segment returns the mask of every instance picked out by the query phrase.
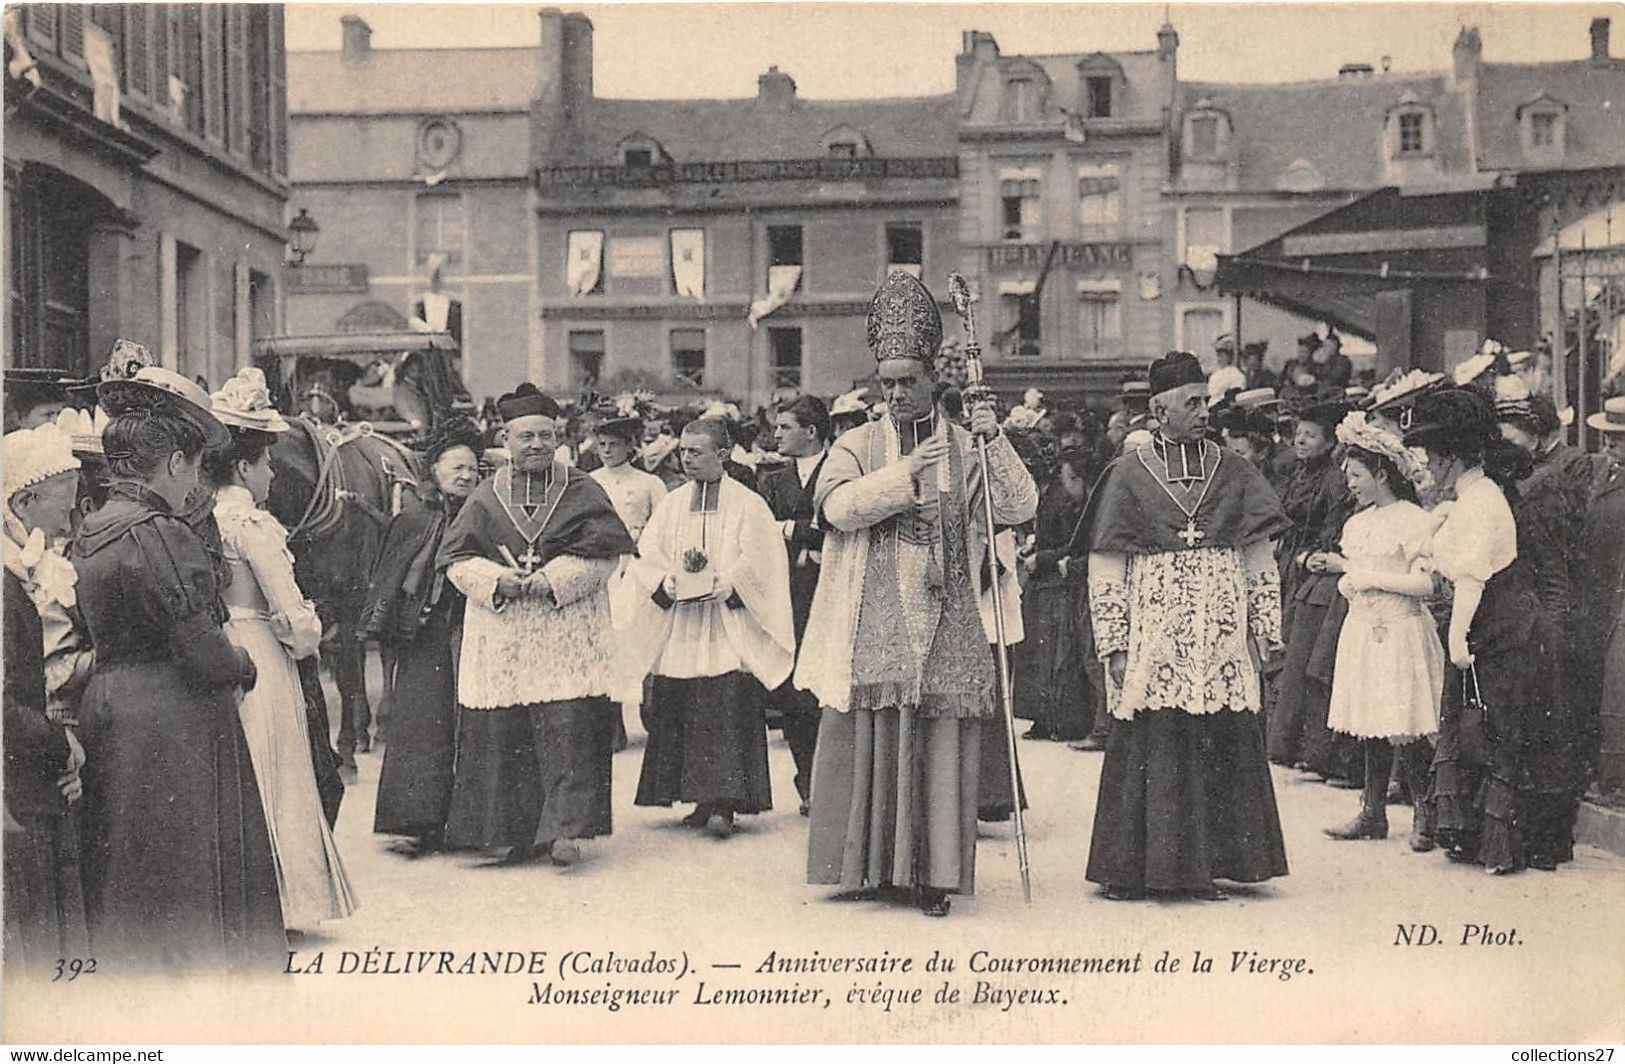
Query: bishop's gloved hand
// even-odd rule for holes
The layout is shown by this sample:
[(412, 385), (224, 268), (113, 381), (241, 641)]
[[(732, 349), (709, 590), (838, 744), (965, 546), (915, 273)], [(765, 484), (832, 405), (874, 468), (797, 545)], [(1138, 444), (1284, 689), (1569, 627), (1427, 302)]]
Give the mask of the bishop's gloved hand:
[(553, 590), (547, 577), (542, 572), (534, 572), (523, 581), (525, 595), (530, 598), (539, 600), (550, 605), (555, 604), (553, 600)]
[(973, 434), (990, 440), (998, 436), (1000, 429), (997, 415), (991, 403), (979, 403), (973, 408), (968, 426)]
[(525, 596), (525, 578), (513, 571), (505, 571), (497, 577), (497, 594), (503, 601), (515, 601)]

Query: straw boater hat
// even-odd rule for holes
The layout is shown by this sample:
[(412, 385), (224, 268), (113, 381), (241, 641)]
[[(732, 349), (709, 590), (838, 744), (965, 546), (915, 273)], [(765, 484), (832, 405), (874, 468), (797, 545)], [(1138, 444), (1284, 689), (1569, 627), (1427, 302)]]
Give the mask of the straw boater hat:
[(264, 373), (259, 368), (249, 367), (241, 370), (211, 397), (212, 410), (216, 418), (230, 428), (272, 433), (286, 432), (290, 426), (277, 410), (271, 405), (270, 394)]
[(156, 366), (140, 368), (130, 379), (106, 379), (97, 387), (97, 395), (101, 405), (111, 417), (137, 410), (167, 409), (195, 423), (204, 433), (206, 446), (211, 449), (225, 447), (231, 443), (230, 431), (213, 414), (211, 397), (194, 381), (174, 371)]
[(1611, 433), (1625, 433), (1625, 395), (1606, 399), (1602, 411), (1589, 416), (1586, 420), (1588, 426), (1599, 431)]

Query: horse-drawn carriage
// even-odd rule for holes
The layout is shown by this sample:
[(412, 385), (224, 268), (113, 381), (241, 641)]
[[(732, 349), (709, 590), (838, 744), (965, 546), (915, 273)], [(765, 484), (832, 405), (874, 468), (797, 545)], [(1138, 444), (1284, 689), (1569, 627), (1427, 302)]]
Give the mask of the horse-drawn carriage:
[(456, 414), (474, 410), (456, 366), (457, 344), (449, 333), (399, 332), (274, 337), (255, 343), (254, 357), (279, 408), (289, 417), (293, 430), (282, 434), (272, 451), (274, 477), (267, 506), (287, 528), (301, 588), (317, 603), (329, 634), (327, 656), (342, 703), (339, 754), (352, 765), (354, 752), (370, 749), (371, 711), (365, 685), (365, 638), (356, 630), (370, 575), (391, 519), (416, 491), (420, 469), (412, 446)]
[(264, 372), (275, 401), (285, 414), (307, 413), (325, 423), (366, 421), (374, 431), (400, 439), (427, 434), (453, 413), (473, 413), (473, 406), (457, 367), (458, 345), (450, 333), (439, 332), (393, 331), (272, 337), (255, 342), (254, 363)]

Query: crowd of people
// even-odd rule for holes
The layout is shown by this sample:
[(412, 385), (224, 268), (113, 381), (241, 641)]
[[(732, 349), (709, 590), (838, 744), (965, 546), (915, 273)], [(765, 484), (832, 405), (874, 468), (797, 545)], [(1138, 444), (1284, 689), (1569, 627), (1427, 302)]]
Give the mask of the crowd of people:
[[(1258, 345), (1222, 346), (1214, 372), (1174, 351), (1125, 384), (1109, 417), (1049, 408), (1035, 389), (1008, 410), (972, 388), (925, 285), (899, 272), (877, 291), (867, 320), (875, 383), (833, 400), (789, 395), (756, 420), (721, 402), (682, 412), (634, 394), (568, 408), (526, 382), (490, 405), (488, 422), (445, 420), (420, 450), (421, 482), (389, 524), (359, 624), (394, 669), (373, 829), (400, 855), (491, 849), (505, 862), (571, 866), (613, 828), (611, 769), (634, 713), (646, 733), (634, 803), (686, 807), (683, 823), (719, 842), (771, 805), (769, 725), (784, 733), (808, 835), (805, 879), (851, 897), (901, 898), (936, 917), (974, 887), (978, 820), (1006, 820), (1030, 795), (1008, 759), (996, 659), (1007, 653), (1022, 739), (1105, 753), (1085, 874), (1108, 898), (1225, 897), (1224, 882), (1256, 883), (1288, 873), (1270, 762), (1361, 792), (1352, 820), (1325, 828), (1329, 841), (1385, 840), (1393, 801), (1412, 806), (1409, 846), (1504, 874), (1571, 860), (1576, 813), (1587, 787), (1619, 788), (1618, 716), (1625, 697), (1625, 397), (1590, 418), (1604, 449), (1578, 451), (1531, 358), (1487, 345), (1448, 375), (1413, 371), (1361, 388), (1333, 335), (1308, 337), (1277, 379)], [(8, 962), (28, 967), (88, 955), (137, 967), (249, 969), (280, 964), (290, 936), (350, 914), (359, 902), (331, 832), (338, 805), (323, 791), (329, 738), (312, 721), (299, 665), (320, 647), (323, 623), (297, 583), (285, 529), (266, 510), (274, 440), (289, 427), (254, 369), (213, 393), (128, 351), (77, 406), (43, 375), (9, 377), (5, 477), (5, 939)]]

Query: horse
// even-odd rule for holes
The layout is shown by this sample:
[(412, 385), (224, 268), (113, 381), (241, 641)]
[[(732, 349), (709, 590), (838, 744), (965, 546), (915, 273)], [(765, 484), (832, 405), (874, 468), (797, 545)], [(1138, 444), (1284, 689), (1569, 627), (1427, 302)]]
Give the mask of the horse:
[[(273, 478), (266, 506), (288, 530), (299, 587), (316, 603), (324, 624), (331, 668), (342, 701), (337, 753), (346, 767), (355, 768), (354, 755), (371, 750), (372, 709), (365, 683), (366, 642), (356, 630), (372, 571), (392, 517), (399, 511), (405, 492), (416, 492), (420, 470), (416, 454), (401, 443), (370, 431), (370, 425), (346, 421), (345, 403), (317, 403), (290, 419), (291, 431), (281, 433), (271, 450)], [(328, 398), (346, 393), (328, 378), (328, 387), (302, 394)]]

